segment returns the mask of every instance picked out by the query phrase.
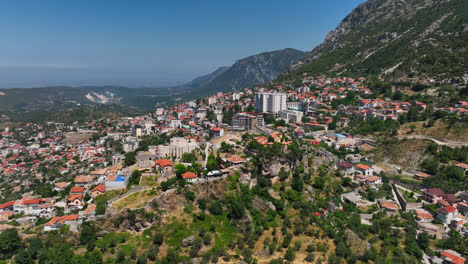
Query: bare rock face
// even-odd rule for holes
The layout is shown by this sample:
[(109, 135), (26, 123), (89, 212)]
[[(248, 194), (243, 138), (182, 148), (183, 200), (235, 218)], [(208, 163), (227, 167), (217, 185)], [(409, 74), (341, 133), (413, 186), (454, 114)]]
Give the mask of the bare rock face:
[(271, 254), (270, 250), (268, 246), (267, 246), (258, 254), (262, 257), (269, 257)]
[(269, 209), (276, 210), (276, 207), (270, 202), (268, 202), (263, 200), (257, 196), (255, 196), (255, 197), (252, 201), (252, 207), (255, 209), (257, 209), (263, 212), (265, 212)]
[(181, 195), (176, 194), (175, 190), (170, 190), (163, 193), (158, 197), (155, 199), (160, 209), (167, 210), (174, 210), (178, 207), (185, 206), (186, 202), (185, 198)]
[(345, 236), (347, 244), (350, 245), (350, 248), (352, 252), (360, 256), (364, 256), (365, 252), (369, 249), (370, 249), (370, 243), (366, 241), (361, 240), (358, 235), (355, 234), (352, 230), (348, 229), (345, 232)]
[(189, 262), (192, 264), (201, 264), (202, 262), (202, 258), (200, 257), (196, 257), (198, 258), (194, 258)]
[(181, 241), (181, 246), (183, 247), (187, 247), (193, 245), (195, 238), (193, 235), (191, 236), (190, 236), (186, 238)]

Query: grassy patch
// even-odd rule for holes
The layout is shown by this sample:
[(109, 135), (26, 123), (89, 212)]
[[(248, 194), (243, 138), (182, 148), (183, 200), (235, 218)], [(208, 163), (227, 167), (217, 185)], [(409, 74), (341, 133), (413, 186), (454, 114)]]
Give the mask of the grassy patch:
[(121, 199), (114, 202), (112, 206), (119, 210), (120, 210), (124, 208), (128, 208), (133, 209), (140, 208), (146, 205), (148, 201), (156, 197), (159, 193), (158, 191), (153, 190), (149, 189), (149, 190), (142, 191), (131, 194)]
[(129, 240), (131, 236), (130, 235), (129, 233), (119, 233), (112, 232), (108, 233), (98, 240), (96, 241), (96, 245), (98, 248), (102, 246), (100, 245), (105, 245), (106, 249), (107, 248), (111, 247), (111, 243), (112, 244), (116, 245), (124, 242), (125, 241)]
[(165, 243), (170, 246), (175, 247), (180, 247), (180, 241), (192, 235), (192, 231), (188, 229), (186, 224), (180, 223), (176, 221), (173, 222), (165, 226), (164, 231)]
[(194, 218), (194, 222), (190, 225), (190, 230), (194, 231), (198, 231), (202, 228), (208, 232), (213, 224), (216, 234), (214, 238), (215, 245), (214, 246), (215, 248), (227, 246), (229, 242), (233, 237), (233, 235), (237, 232), (235, 228), (231, 225), (226, 215), (226, 214), (217, 216), (211, 215), (207, 215), (203, 221), (200, 221)]
[(155, 187), (156, 189), (159, 185), (159, 183), (157, 181), (158, 176), (142, 176), (141, 182), (140, 186)]

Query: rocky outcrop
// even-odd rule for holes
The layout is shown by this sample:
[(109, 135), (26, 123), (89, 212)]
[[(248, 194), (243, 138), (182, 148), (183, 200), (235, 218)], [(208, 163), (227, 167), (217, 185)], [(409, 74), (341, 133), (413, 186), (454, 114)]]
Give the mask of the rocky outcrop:
[(352, 230), (348, 229), (345, 231), (345, 235), (346, 243), (350, 247), (351, 251), (359, 256), (364, 256), (365, 252), (370, 249), (370, 243), (364, 240), (361, 240)]
[(276, 211), (276, 207), (270, 202), (268, 200), (268, 202), (263, 200), (257, 196), (255, 196), (255, 197), (252, 201), (252, 207), (255, 209), (257, 209), (263, 212), (265, 212), (269, 209)]
[(194, 241), (195, 241), (195, 237), (193, 235), (191, 236), (190, 236), (186, 238), (181, 241), (181, 246), (183, 247), (187, 247), (193, 245)]

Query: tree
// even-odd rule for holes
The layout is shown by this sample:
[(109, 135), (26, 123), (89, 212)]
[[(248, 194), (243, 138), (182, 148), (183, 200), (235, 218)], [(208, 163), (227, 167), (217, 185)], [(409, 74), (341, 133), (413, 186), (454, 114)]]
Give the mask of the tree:
[(20, 249), (16, 255), (15, 258), (15, 263), (22, 264), (33, 264), (35, 263), (33, 258), (28, 253), (25, 249)]
[(187, 169), (185, 165), (180, 163), (176, 165), (175, 166), (175, 171), (178, 178), (181, 178), (183, 173), (187, 172)]
[(133, 185), (134, 184), (139, 184), (140, 178), (142, 174), (140, 170), (134, 170), (131, 175), (130, 180), (129, 178), (129, 183)]
[(157, 232), (154, 236), (153, 238), (153, 242), (154, 244), (159, 246), (162, 245), (163, 241), (164, 243), (164, 237), (162, 233)]
[(124, 167), (130, 166), (136, 163), (136, 153), (134, 152), (129, 152), (125, 154), (125, 156), (123, 164)]
[(289, 261), (293, 261), (295, 258), (295, 254), (294, 250), (290, 247), (289, 247), (286, 252), (284, 258)]
[(208, 157), (207, 162), (206, 168), (210, 171), (214, 170), (218, 170), (220, 168), (218, 162), (212, 152)]
[(429, 247), (429, 235), (425, 232), (421, 233), (417, 236), (417, 242), (420, 248), (424, 251)]
[(22, 241), (18, 234), (18, 231), (14, 228), (10, 228), (12, 229), (7, 229), (1, 233), (0, 234), (0, 253), (1, 255), (9, 257), (17, 252), (22, 246)]
[(238, 199), (234, 199), (231, 203), (227, 210), (229, 210), (228, 217), (232, 219), (239, 219), (243, 217), (244, 215), (245, 207), (243, 203)]
[(97, 234), (96, 236), (97, 231), (95, 227), (89, 223), (88, 222), (84, 222), (81, 227), (80, 238), (80, 244), (85, 245), (87, 245), (87, 248), (89, 252), (93, 251), (95, 246), (95, 242), (97, 239)]
[(185, 198), (188, 202), (189, 201), (193, 202), (195, 199), (196, 198), (195, 193), (188, 190), (186, 190), (185, 193)]
[(250, 263), (253, 261), (252, 254), (252, 250), (248, 248), (244, 248), (242, 252), (242, 256), (245, 262)]
[(214, 215), (221, 215), (223, 212), (222, 204), (218, 201), (213, 202), (209, 207), (208, 210)]
[(96, 215), (101, 215), (105, 214), (106, 208), (106, 201), (103, 199), (96, 199)]
[(181, 161), (191, 163), (195, 162), (197, 159), (196, 155), (193, 153), (183, 153), (181, 160)]

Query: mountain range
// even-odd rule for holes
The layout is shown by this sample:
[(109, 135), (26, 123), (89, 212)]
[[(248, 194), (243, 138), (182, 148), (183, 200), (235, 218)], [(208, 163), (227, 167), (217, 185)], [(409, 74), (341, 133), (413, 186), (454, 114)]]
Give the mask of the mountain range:
[(260, 83), (269, 82), (295, 62), (308, 53), (293, 49), (284, 49), (251, 56), (237, 61), (230, 67), (221, 67), (209, 74), (194, 79), (186, 84), (174, 87), (158, 88), (130, 88), (118, 86), (103, 86), (69, 87), (65, 86), (53, 87), (29, 88), (0, 89), (0, 112), (7, 115), (22, 113), (59, 111), (85, 105), (108, 104), (116, 104), (142, 111), (150, 111), (156, 107), (170, 104), (188, 99), (193, 99), (219, 92), (227, 92), (242, 89)]
[(464, 0), (370, 0), (360, 5), (341, 21), (337, 28), (329, 32), (322, 44), (313, 49), (310, 53), (291, 67), (288, 72), (292, 76), (301, 76), (305, 73), (313, 74), (360, 75), (376, 75), (383, 79), (391, 81), (424, 81), (430, 79), (446, 83), (467, 83), (468, 76), (468, 1)]

